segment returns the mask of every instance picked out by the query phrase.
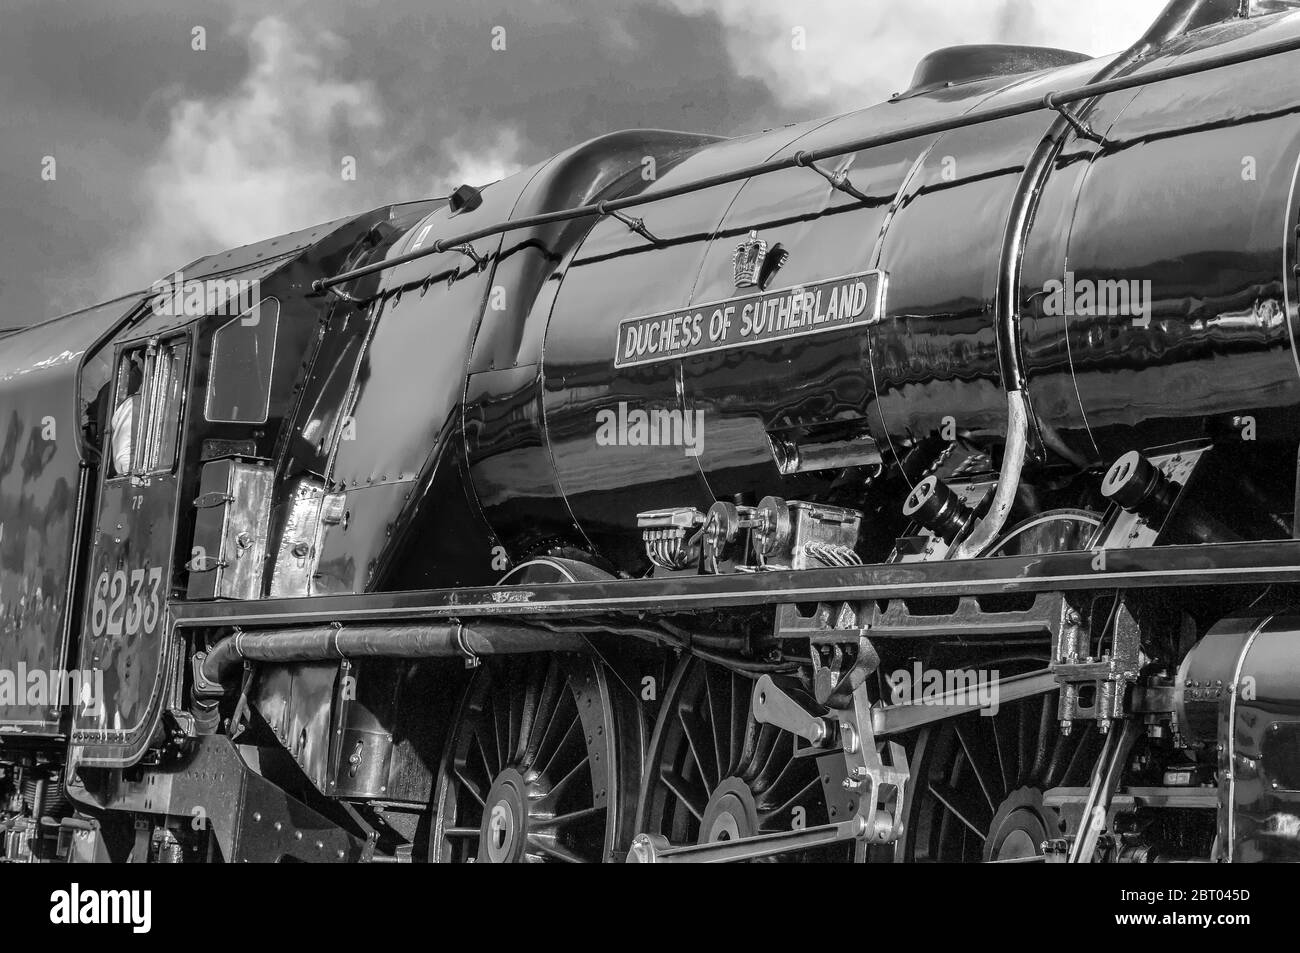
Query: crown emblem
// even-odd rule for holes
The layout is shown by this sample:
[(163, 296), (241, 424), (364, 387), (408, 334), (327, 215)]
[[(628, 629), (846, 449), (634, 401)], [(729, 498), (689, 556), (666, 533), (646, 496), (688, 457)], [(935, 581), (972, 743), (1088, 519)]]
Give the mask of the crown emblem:
[(733, 260), (735, 285), (738, 289), (759, 286), (768, 253), (768, 243), (758, 237), (757, 231), (751, 230), (747, 239), (737, 246)]
[(789, 259), (789, 252), (784, 249), (780, 243), (770, 246), (765, 240), (759, 239), (756, 231), (751, 230), (746, 240), (737, 246), (733, 260), (735, 285), (738, 289), (753, 287), (765, 288), (772, 277)]

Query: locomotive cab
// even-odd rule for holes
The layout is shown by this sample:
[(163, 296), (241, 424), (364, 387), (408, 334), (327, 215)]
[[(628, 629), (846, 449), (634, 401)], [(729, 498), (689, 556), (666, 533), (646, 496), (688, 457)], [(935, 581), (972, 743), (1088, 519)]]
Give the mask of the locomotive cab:
[[(304, 274), (382, 254), (412, 221), (427, 213), (430, 203), (415, 203), (317, 227), (197, 262), (162, 281), (88, 353), (79, 383), (83, 393), (97, 395), (87, 408), (92, 455), (101, 459), (85, 562), (79, 668), (102, 673), (104, 688), (95, 706), (76, 711), (71, 731), (87, 765), (123, 765), (136, 761), (156, 734), (163, 712), (174, 704), (166, 689), (181, 647), (171, 633), (171, 606), (175, 600), (258, 599), (266, 593), (278, 556), (268, 552), (268, 541), (293, 533), (298, 481), (321, 478), (294, 461), (286, 434), (338, 298), (308, 294)], [(276, 472), (287, 476), (279, 499), (274, 494)]]

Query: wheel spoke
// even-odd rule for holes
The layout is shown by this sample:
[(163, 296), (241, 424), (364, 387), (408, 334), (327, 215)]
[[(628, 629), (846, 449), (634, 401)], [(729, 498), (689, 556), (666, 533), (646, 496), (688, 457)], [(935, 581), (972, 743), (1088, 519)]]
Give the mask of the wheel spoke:
[(480, 731), (471, 739), (471, 743), (477, 742), (474, 746), (479, 754), (480, 759), (484, 767), (485, 775), (488, 780), (489, 785), (498, 772), (497, 764), (489, 753), (485, 740), (489, 738), (494, 740), (494, 736), (489, 733), (485, 734)]
[(780, 731), (770, 724), (759, 724), (751, 720), (751, 733), (754, 737), (753, 750), (746, 761), (746, 768), (741, 777), (748, 783), (752, 783), (764, 771), (774, 752)]
[(991, 731), (998, 763), (998, 775), (1002, 785), (1002, 796), (1004, 797), (1011, 792), (1011, 777), (1008, 772), (1003, 750), (1003, 746), (999, 724), (1004, 720), (995, 715), (989, 717)]
[(553, 773), (552, 769), (566, 750), (575, 739), (579, 742), (585, 758), (585, 746), (581, 745), (582, 737), (582, 730), (579, 715), (575, 710), (568, 728), (557, 746), (544, 765), (539, 768), (541, 775), (549, 777)]
[(757, 796), (777, 783), (793, 758), (793, 735), (787, 732), (777, 730), (777, 736), (767, 760), (762, 769), (750, 785)]
[(1057, 724), (1055, 707), (1049, 703), (1051, 696), (1043, 695), (1041, 703), (1038, 732), (1035, 742), (1035, 750), (1032, 768), (1029, 775), (1030, 783), (1040, 787), (1046, 774), (1051, 748), (1051, 740)]
[(749, 717), (751, 704), (750, 691), (746, 679), (734, 672), (729, 672), (729, 689), (731, 701), (730, 716), (731, 735), (730, 740), (730, 773), (739, 774), (745, 762), (747, 751), (748, 728), (752, 719)]
[(561, 675), (560, 666), (553, 660), (546, 667), (541, 688), (538, 694), (538, 702), (527, 730), (528, 740), (522, 760), (523, 767), (534, 767), (541, 756), (541, 748), (550, 734), (568, 692), (565, 682)]
[(660, 779), (664, 785), (687, 809), (698, 821), (702, 821), (707, 802), (707, 796), (691, 789), (689, 783), (676, 771), (669, 769), (665, 769), (661, 772)]
[(802, 774), (806, 771), (808, 762), (793, 757), (794, 743), (791, 737), (790, 748), (790, 757), (781, 764), (780, 769), (767, 785), (760, 791), (755, 788), (755, 794), (762, 802), (769, 803), (774, 799), (786, 797), (789, 790), (800, 784)]
[(468, 778), (463, 772), (456, 770), (453, 775), (460, 783), (466, 792), (482, 807), (486, 808), (485, 799), (485, 795), (478, 789), (477, 785)]
[(541, 819), (530, 821), (530, 828), (538, 830), (559, 829), (606, 813), (607, 808), (602, 805), (575, 811), (545, 819)]
[(513, 668), (510, 686), (509, 703), (506, 707), (507, 713), (507, 749), (509, 753), (509, 763), (517, 763), (522, 760), (524, 745), (523, 727), (527, 709), (533, 701), (531, 680), (528, 676), (531, 659), (525, 657)]
[(587, 754), (579, 761), (561, 778), (554, 784), (543, 799), (544, 806), (551, 807), (559, 804), (572, 784), (583, 777), (584, 769), (589, 768), (591, 758)]
[(543, 773), (559, 751), (563, 749), (575, 722), (581, 721), (572, 694), (566, 684), (556, 706), (554, 713), (548, 722), (544, 735), (538, 743), (531, 766), (537, 768)]
[(580, 864), (590, 863), (590, 860), (581, 856), (565, 846), (554, 842), (547, 838), (534, 838), (530, 836), (528, 840), (528, 844), (550, 857), (560, 862)]
[(1096, 756), (1093, 752), (1093, 738), (1095, 733), (1091, 731), (1086, 731), (1078, 736), (1067, 770), (1062, 780), (1063, 785), (1072, 780), (1077, 784), (1084, 784), (1091, 775)]
[(724, 671), (719, 672), (716, 666), (704, 666), (704, 678), (706, 702), (709, 715), (710, 731), (716, 768), (716, 777), (720, 780), (726, 777), (729, 769), (729, 753), (725, 749), (726, 740), (730, 738), (730, 699), (723, 697), (725, 690), (716, 684), (720, 676), (730, 675)]
[(1031, 775), (1032, 763), (1034, 755), (1032, 735), (1035, 727), (1036, 718), (1031, 704), (1017, 705), (1018, 713), (1018, 759), (1020, 770), (1016, 782), (1016, 787), (1022, 787), (1027, 785)]
[(782, 818), (788, 819), (794, 807), (804, 802), (810, 797), (815, 795), (821, 784), (820, 777), (815, 771), (813, 776), (809, 779), (789, 797), (779, 805), (768, 810), (764, 810), (764, 803), (760, 800), (757, 805), (761, 813), (759, 825), (761, 830), (786, 830), (790, 829), (789, 825), (774, 827), (769, 826), (770, 821)]
[[(507, 765), (511, 756), (510, 745), (509, 720), (509, 702), (508, 698), (503, 701), (499, 693), (493, 692), (491, 699), (491, 706), (493, 736), (495, 740), (495, 749), (497, 753), (497, 769), (494, 775), (504, 769)], [(507, 676), (504, 672), (501, 681), (507, 681)]]
[(997, 802), (989, 788), (980, 765), (980, 760), (972, 750), (961, 724), (961, 720), (957, 719), (953, 724), (954, 731), (977, 783), (989, 806), (991, 813), (996, 813), (997, 807)]
[(985, 828), (979, 825), (972, 819), (974, 812), (968, 807), (961, 804), (961, 798), (956, 791), (946, 785), (931, 782), (930, 789), (931, 795), (982, 841), (986, 840)]
[(721, 779), (716, 775), (716, 760), (711, 758), (707, 759), (702, 755), (708, 754), (707, 743), (703, 736), (697, 721), (690, 716), (686, 709), (678, 709), (677, 713), (691, 754), (696, 763), (707, 792), (711, 795)]
[(541, 707), (544, 703), (543, 693), (549, 658), (530, 658), (524, 683), (526, 688), (519, 705), (517, 757), (520, 765), (524, 765), (529, 754), (535, 726)]

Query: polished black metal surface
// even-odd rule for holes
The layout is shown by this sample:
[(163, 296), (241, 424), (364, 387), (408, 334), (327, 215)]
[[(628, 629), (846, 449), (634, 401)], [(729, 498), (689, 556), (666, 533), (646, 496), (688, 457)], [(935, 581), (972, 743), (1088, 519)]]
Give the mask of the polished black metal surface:
[[(17, 682), (19, 674), (63, 669), (72, 633), (76, 591), (71, 583), (86, 500), (85, 481), (94, 460), (83, 447), (83, 409), (78, 402), (77, 381), (88, 344), (135, 306), (140, 297), (133, 295), (7, 336), (0, 346), (0, 508), (0, 667)], [(62, 707), (53, 703), (46, 705), (0, 705), (0, 732), (56, 734), (61, 730)]]

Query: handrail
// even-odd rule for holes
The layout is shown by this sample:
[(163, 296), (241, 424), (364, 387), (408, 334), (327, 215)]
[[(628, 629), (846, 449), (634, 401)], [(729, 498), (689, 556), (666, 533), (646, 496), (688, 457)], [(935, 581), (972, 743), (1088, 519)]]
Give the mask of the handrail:
[(848, 140), (815, 150), (803, 151), (659, 190), (506, 221), (436, 241), (424, 248), (312, 282), (315, 293), (487, 237), (591, 216), (609, 216), (615, 212), (793, 168), (809, 166), (813, 162), (868, 149), (1030, 114), (1042, 110), (1060, 111), (1062, 106), (1096, 97), (1288, 53), (1300, 51), (1300, 35), (1282, 41), (1169, 66), (1142, 73), (1051, 92), (1038, 99), (1010, 105), (975, 110), (956, 117), (901, 127), (889, 132)]

